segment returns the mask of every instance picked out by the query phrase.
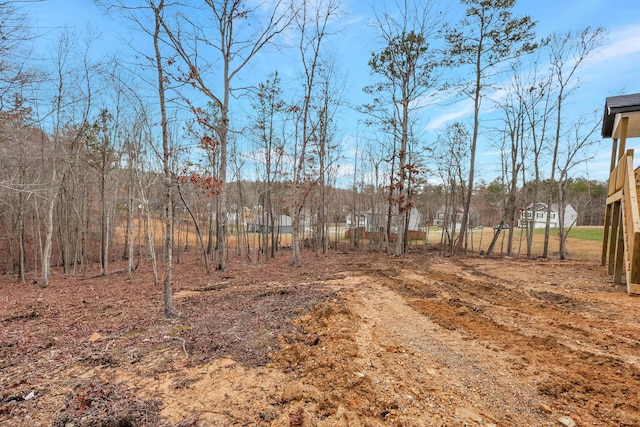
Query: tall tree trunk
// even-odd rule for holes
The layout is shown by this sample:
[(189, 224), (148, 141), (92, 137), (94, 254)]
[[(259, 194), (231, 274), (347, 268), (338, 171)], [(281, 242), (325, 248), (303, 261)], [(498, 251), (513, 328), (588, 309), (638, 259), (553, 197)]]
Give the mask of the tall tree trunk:
[(152, 233), (149, 226), (153, 223), (151, 215), (150, 208), (148, 201), (145, 196), (143, 202), (143, 208), (144, 220), (143, 218), (144, 226), (144, 231), (147, 242), (150, 257), (152, 265), (153, 281), (154, 285), (159, 283), (159, 277), (157, 263), (155, 243), (155, 233)]
[(178, 193), (184, 205), (192, 219), (196, 230), (197, 237), (201, 247), (204, 260), (205, 264), (205, 269), (208, 275), (211, 273), (208, 257), (206, 251), (206, 247), (204, 244), (202, 233), (200, 229), (199, 222), (190, 207), (187, 203), (182, 193), (180, 186), (177, 186)]
[(134, 185), (132, 181), (129, 184), (129, 188), (127, 225), (127, 229), (126, 233), (128, 240), (128, 245), (127, 256), (128, 260), (127, 275), (128, 279), (131, 281), (134, 267), (133, 264), (135, 247), (134, 228), (134, 200), (131, 187)]
[(482, 43), (477, 50), (476, 69), (476, 79), (474, 87), (474, 105), (473, 128), (472, 138), (470, 150), (470, 159), (468, 180), (466, 192), (464, 199), (463, 214), (461, 228), (456, 247), (456, 252), (467, 251), (467, 231), (471, 206), (471, 200), (474, 186), (475, 164), (477, 146), (477, 142), (479, 130), (479, 117), (481, 97), (481, 75), (482, 77), (481, 61)]
[(171, 154), (169, 144), (168, 123), (165, 99), (165, 78), (163, 70), (162, 58), (159, 44), (161, 23), (164, 4), (164, 0), (160, 0), (158, 6), (153, 8), (155, 21), (155, 29), (153, 37), (158, 83), (158, 91), (161, 116), (162, 139), (163, 153), (164, 195), (165, 225), (165, 264), (164, 289), (165, 317), (175, 317), (177, 313), (173, 305), (172, 290), (173, 248), (174, 227), (173, 210), (173, 190), (171, 168)]
[[(47, 209), (45, 217), (44, 244), (43, 252), (41, 258), (41, 271), (40, 288), (48, 288), (50, 280), (51, 260), (53, 232), (53, 217), (56, 197), (50, 192)], [(56, 175), (54, 169), (52, 182), (55, 183)]]
[(263, 242), (262, 243), (264, 248), (265, 260), (267, 263), (270, 256), (273, 257), (274, 253), (273, 248), (275, 228), (271, 202), (270, 173), (269, 162), (267, 165), (267, 187), (264, 194), (265, 199), (264, 208), (262, 214), (262, 225), (264, 228), (262, 231)]
[(207, 251), (206, 249), (207, 254), (212, 256), (214, 251), (213, 240), (214, 242), (214, 229), (216, 222), (214, 219), (215, 207), (215, 203), (209, 203), (208, 221), (208, 232)]
[(316, 256), (327, 254), (326, 223), (326, 179), (327, 175), (326, 164), (327, 146), (329, 135), (330, 118), (329, 115), (329, 81), (324, 81), (323, 104), (320, 114), (319, 139), (319, 177), (320, 203), (318, 209), (318, 223), (316, 229), (316, 237), (317, 241)]
[(550, 179), (551, 188), (548, 195), (546, 211), (546, 219), (543, 249), (543, 258), (548, 258), (548, 251), (550, 236), (550, 221), (553, 199), (553, 187), (555, 184), (555, 176), (559, 147), (561, 127), (561, 112), (562, 102), (564, 98), (563, 91), (563, 86), (561, 86), (559, 92), (557, 100), (557, 111), (555, 140), (552, 159)]
[(24, 212), (25, 208), (23, 199), (25, 199), (21, 192), (18, 196), (19, 198), (18, 209), (18, 236), (19, 240), (18, 261), (18, 278), (19, 282), (23, 284), (26, 282), (25, 261), (25, 254), (26, 250), (25, 245), (25, 221)]
[(407, 189), (408, 185), (407, 178), (407, 155), (409, 132), (409, 98), (406, 92), (407, 83), (403, 85), (402, 111), (401, 128), (401, 146), (399, 152), (398, 166), (399, 168), (398, 199), (396, 202), (398, 206), (398, 210), (396, 220), (396, 238), (394, 250), (395, 257), (404, 254), (405, 242), (405, 233), (407, 225), (405, 219), (406, 219), (405, 212), (409, 207), (408, 193)]
[(226, 142), (221, 144), (221, 159), (219, 173), (219, 178), (221, 182), (221, 190), (218, 196), (219, 209), (218, 216), (218, 235), (217, 239), (218, 253), (218, 259), (217, 270), (222, 271), (226, 270), (227, 242), (227, 188), (226, 181), (227, 169), (226, 161), (227, 151)]
[(563, 179), (564, 178), (560, 177), (558, 185), (558, 216), (559, 238), (559, 260), (566, 260), (567, 256), (566, 243), (566, 239), (564, 222), (565, 212), (564, 212), (566, 201), (566, 194), (565, 189), (563, 183)]
[(106, 152), (103, 148), (101, 164), (100, 186), (101, 204), (101, 269), (102, 267), (101, 275), (106, 276), (108, 272), (108, 232), (108, 219), (107, 196), (106, 181), (107, 183), (107, 165)]

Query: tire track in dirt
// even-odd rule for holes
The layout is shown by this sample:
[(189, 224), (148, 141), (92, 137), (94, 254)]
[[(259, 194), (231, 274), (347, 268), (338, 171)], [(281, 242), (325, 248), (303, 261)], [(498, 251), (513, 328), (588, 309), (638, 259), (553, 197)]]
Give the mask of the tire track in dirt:
[[(381, 283), (377, 278), (367, 275), (355, 277), (359, 303), (356, 310), (364, 320), (357, 337), (361, 357), (367, 359), (365, 374), (373, 378), (377, 387), (396, 398), (398, 408), (419, 407), (418, 414), (405, 409), (405, 417), (396, 419), (396, 425), (477, 425), (555, 425), (555, 418), (539, 410), (540, 406), (549, 401), (537, 393), (535, 389), (516, 380), (510, 372), (508, 365), (498, 358), (495, 350), (490, 349), (479, 343), (467, 340), (463, 334), (445, 329), (410, 306), (400, 295)], [(406, 387), (402, 384), (412, 384)]]
[[(640, 341), (637, 337), (637, 321), (630, 325), (621, 319), (621, 313), (617, 313), (617, 307), (602, 305), (601, 301), (589, 299), (590, 292), (580, 287), (567, 286), (557, 283), (549, 286), (540, 282), (536, 275), (523, 286), (479, 270), (457, 259), (455, 263), (466, 270), (466, 277), (480, 277), (480, 280), (462, 280), (457, 282), (446, 274), (441, 283), (457, 285), (462, 295), (468, 294), (478, 298), (486, 298), (496, 312), (491, 313), (493, 320), (511, 325), (514, 316), (518, 316), (517, 328), (539, 335), (548, 334), (551, 329), (555, 338), (560, 342), (573, 350), (586, 351), (595, 355), (608, 357), (631, 364), (637, 368), (640, 364), (638, 353)], [(527, 319), (532, 326), (523, 329), (522, 319)], [(621, 296), (628, 301), (628, 296)]]
[[(512, 271), (513, 267), (501, 268), (499, 263), (488, 263), (480, 266), (468, 265), (460, 261), (455, 263), (475, 275), (482, 276), (489, 280), (492, 287), (501, 282), (509, 292), (523, 292), (523, 297), (519, 309), (522, 311), (531, 309), (533, 313), (543, 312), (545, 316), (536, 318), (537, 323), (559, 328), (561, 334), (565, 335), (564, 344), (574, 349), (586, 350), (593, 353), (621, 359), (625, 362), (640, 366), (640, 340), (637, 333), (638, 327), (638, 317), (637, 302), (628, 296), (624, 286), (614, 287), (611, 283), (611, 278), (602, 273), (604, 268), (596, 269), (592, 264), (563, 262), (560, 266), (551, 265), (557, 274), (550, 273), (547, 265), (525, 260), (512, 262), (527, 272), (515, 281), (501, 277), (501, 273)], [(490, 268), (491, 274), (479, 270), (479, 268)], [(548, 309), (549, 304), (554, 306), (553, 310)], [(534, 297), (532, 301), (526, 295)]]
[(534, 292), (518, 288), (513, 284), (482, 273), (467, 265), (465, 274), (448, 264), (445, 272), (412, 264), (408, 272), (403, 269), (377, 270), (385, 285), (401, 294), (409, 305), (446, 329), (460, 331), (492, 348), (505, 352), (513, 361), (513, 365), (524, 379), (536, 384), (539, 392), (554, 399), (556, 404), (581, 421), (593, 425), (640, 425), (640, 412), (635, 402), (640, 390), (640, 374), (634, 362), (637, 342), (633, 339), (619, 340), (614, 347), (615, 352), (602, 350), (602, 343), (611, 342), (618, 336), (630, 336), (631, 330), (623, 325), (613, 325), (584, 303), (562, 293), (542, 291)]

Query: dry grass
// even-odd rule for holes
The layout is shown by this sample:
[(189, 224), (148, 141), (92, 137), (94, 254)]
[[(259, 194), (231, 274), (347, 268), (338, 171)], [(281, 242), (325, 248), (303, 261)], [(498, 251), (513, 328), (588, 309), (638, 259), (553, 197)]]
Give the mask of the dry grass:
[[(569, 237), (566, 241), (569, 259), (600, 262), (602, 244), (596, 241)], [(175, 239), (176, 245), (183, 247), (187, 246), (191, 247), (198, 246), (195, 229), (190, 221), (184, 220), (176, 224), (175, 233)], [(481, 227), (471, 231), (469, 245), (473, 252), (486, 251), (490, 244), (495, 230), (490, 227)], [(243, 240), (248, 238), (248, 246), (253, 249), (259, 246), (260, 238), (257, 233), (250, 233), (244, 236), (232, 232), (227, 238), (227, 243), (230, 248), (237, 248), (239, 239), (242, 246), (246, 248), (247, 242)], [(523, 229), (513, 229), (513, 256), (526, 256), (526, 237)], [(507, 253), (509, 233), (512, 230), (503, 230), (494, 249), (494, 254), (503, 255)], [(557, 229), (551, 229), (549, 248), (549, 257), (558, 257), (559, 240)], [(441, 242), (442, 236), (442, 228), (430, 227), (427, 231), (428, 244), (437, 244)], [(534, 256), (542, 256), (544, 236), (541, 232), (534, 235), (532, 252)], [(156, 220), (150, 230), (153, 235), (157, 245), (162, 245), (164, 236), (161, 222)], [(339, 242), (345, 242), (349, 241), (345, 238), (346, 228), (342, 227), (330, 227), (330, 239), (332, 243), (336, 241), (336, 232)], [(291, 247), (291, 234), (282, 234), (280, 238), (280, 247)], [(573, 230), (597, 229), (602, 230), (601, 226), (594, 227), (577, 227)], [(425, 243), (421, 240), (410, 241), (411, 246), (420, 246)], [(119, 228), (117, 232), (118, 236), (123, 237), (123, 229)], [(136, 222), (135, 231), (141, 230)], [(136, 242), (140, 239), (141, 235), (136, 235)], [(205, 245), (208, 237), (204, 235)], [(366, 242), (361, 242), (364, 247)]]

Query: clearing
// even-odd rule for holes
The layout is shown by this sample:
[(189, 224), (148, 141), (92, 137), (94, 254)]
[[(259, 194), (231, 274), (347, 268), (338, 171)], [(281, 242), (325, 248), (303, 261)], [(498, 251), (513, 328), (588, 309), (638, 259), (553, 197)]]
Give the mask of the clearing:
[(257, 266), (234, 258), (227, 272), (208, 275), (193, 260), (176, 266), (174, 277), (175, 302), (184, 317), (164, 320), (161, 285), (152, 286), (147, 266), (141, 266), (130, 283), (123, 272), (83, 280), (56, 275), (49, 289), (41, 289), (35, 284), (19, 285), (10, 277), (0, 278), (0, 426), (9, 426), (297, 426), (559, 426), (640, 426), (640, 372), (639, 299), (628, 296), (624, 287), (614, 287), (605, 270), (592, 260), (558, 261), (482, 257), (450, 258), (412, 254), (399, 258), (348, 250), (317, 258), (305, 253), (304, 268), (291, 269), (287, 255)]

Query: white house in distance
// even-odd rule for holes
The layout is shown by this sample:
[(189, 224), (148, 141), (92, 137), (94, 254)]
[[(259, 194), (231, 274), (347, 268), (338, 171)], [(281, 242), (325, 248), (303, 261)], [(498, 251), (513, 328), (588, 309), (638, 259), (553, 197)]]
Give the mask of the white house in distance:
[[(547, 204), (543, 203), (536, 203), (535, 218), (533, 218), (534, 210), (533, 204), (530, 204), (525, 210), (521, 210), (521, 214), (518, 223), (518, 227), (526, 227), (526, 225), (532, 221), (534, 222), (534, 228), (543, 228), (546, 226), (547, 216)], [(576, 224), (578, 214), (574, 208), (569, 204), (565, 205), (564, 223), (564, 227), (570, 227)], [(550, 227), (555, 228), (559, 227), (558, 204), (552, 204), (550, 214)]]

